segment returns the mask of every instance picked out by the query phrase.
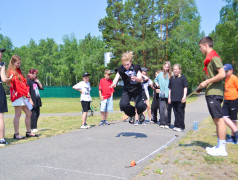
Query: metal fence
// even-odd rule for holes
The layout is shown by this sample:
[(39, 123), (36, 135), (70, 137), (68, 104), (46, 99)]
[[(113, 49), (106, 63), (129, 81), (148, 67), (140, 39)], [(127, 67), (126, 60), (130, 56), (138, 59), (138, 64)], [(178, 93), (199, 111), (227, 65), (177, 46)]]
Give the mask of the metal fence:
[[(80, 96), (80, 92), (75, 90), (70, 86), (46, 86), (45, 85), (44, 90), (40, 90), (40, 96), (43, 98), (48, 98), (52, 97), (59, 98), (79, 98)], [(90, 90), (91, 97), (99, 97), (99, 88), (97, 87), (91, 87), (91, 92)], [(115, 89), (115, 93), (112, 95), (115, 97), (121, 97), (122, 93), (122, 87), (116, 87)], [(152, 95), (153, 94), (152, 89), (149, 89), (150, 95)]]

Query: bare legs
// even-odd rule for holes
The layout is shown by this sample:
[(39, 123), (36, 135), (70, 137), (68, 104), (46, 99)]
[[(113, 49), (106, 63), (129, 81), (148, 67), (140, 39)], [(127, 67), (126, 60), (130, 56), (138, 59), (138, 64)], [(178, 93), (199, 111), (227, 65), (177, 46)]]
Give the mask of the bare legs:
[(4, 117), (4, 113), (0, 113), (0, 139), (4, 139), (5, 135), (5, 130)]
[(26, 132), (30, 132), (30, 133), (27, 134), (31, 135), (30, 134), (34, 135), (31, 132), (31, 131), (30, 127), (31, 123), (31, 114), (32, 114), (30, 110), (26, 107), (28, 106), (14, 106), (15, 110), (15, 115), (13, 120), (15, 136), (17, 138), (21, 138), (21, 136), (19, 134), (19, 125), (21, 114), (22, 109), (24, 111), (26, 116), (25, 115), (25, 120)]

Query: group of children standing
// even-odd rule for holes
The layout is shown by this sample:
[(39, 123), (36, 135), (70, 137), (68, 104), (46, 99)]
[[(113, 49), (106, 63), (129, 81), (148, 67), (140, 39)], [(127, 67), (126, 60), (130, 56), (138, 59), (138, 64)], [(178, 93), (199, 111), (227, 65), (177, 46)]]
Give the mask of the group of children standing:
[[(122, 55), (122, 65), (121, 65), (115, 69), (116, 75), (113, 81), (110, 78), (110, 70), (105, 70), (104, 78), (100, 80), (99, 87), (99, 93), (101, 101), (101, 121), (99, 125), (108, 125), (107, 118), (109, 111), (112, 111), (112, 100), (114, 89), (121, 76), (121, 78), (124, 84), (120, 104), (120, 108), (129, 118), (129, 123), (137, 125), (140, 123), (145, 125), (145, 117), (143, 113), (147, 110), (149, 117), (152, 121), (157, 121), (157, 119), (151, 117), (151, 110), (149, 100), (149, 96), (148, 85), (155, 91), (155, 96), (159, 94), (160, 120), (160, 127), (169, 128), (170, 123), (168, 120), (169, 103), (171, 112), (171, 107), (173, 107), (175, 115), (175, 124), (174, 131), (183, 131), (185, 128), (184, 119), (186, 99), (188, 83), (186, 77), (181, 74), (181, 67), (178, 63), (173, 66), (173, 74), (171, 71), (170, 62), (168, 61), (164, 62), (163, 70), (157, 76), (155, 80), (156, 87), (154, 87), (152, 82), (147, 75), (148, 69), (133, 64), (133, 52), (127, 52)], [(91, 102), (90, 92), (89, 73), (84, 73), (82, 81), (73, 86), (73, 89), (80, 91), (81, 95), (81, 102), (83, 111), (81, 128), (86, 129), (90, 127), (86, 123), (87, 113), (90, 108), (90, 100)], [(135, 101), (135, 106), (131, 106), (131, 101)]]
[[(127, 52), (122, 54), (121, 60), (122, 64), (115, 69), (116, 73), (114, 80), (109, 79), (111, 74), (110, 70), (105, 70), (104, 78), (100, 80), (99, 87), (99, 93), (101, 101), (101, 121), (99, 125), (109, 125), (107, 120), (108, 112), (113, 110), (113, 91), (121, 77), (124, 84), (120, 104), (120, 108), (129, 118), (129, 123), (137, 125), (145, 123), (145, 117), (143, 113), (147, 109), (151, 122), (157, 123), (157, 110), (159, 107), (160, 117), (160, 128), (168, 128), (171, 124), (171, 109), (173, 108), (175, 117), (174, 130), (179, 132), (184, 131), (185, 127), (184, 119), (188, 84), (187, 78), (182, 73), (181, 66), (178, 64), (173, 65), (172, 71), (170, 62), (166, 61), (163, 66), (163, 70), (156, 72), (155, 87), (147, 75), (148, 69), (139, 67), (141, 66), (133, 63), (133, 52)], [(227, 156), (226, 145), (226, 141), (234, 143), (238, 144), (237, 115), (238, 107), (238, 79), (233, 73), (233, 68), (231, 64), (227, 64), (223, 67), (221, 59), (217, 53), (213, 49), (213, 40), (209, 37), (205, 37), (199, 41), (200, 51), (207, 56), (204, 62), (204, 70), (208, 78), (199, 85), (196, 92), (200, 92), (204, 88), (206, 88), (205, 95), (207, 103), (208, 109), (216, 126), (218, 139), (217, 146), (206, 148), (207, 153), (213, 156)], [(8, 66), (7, 77), (5, 73), (5, 64), (1, 61), (3, 53), (6, 49), (0, 49), (0, 69), (1, 73), (0, 80), (0, 96), (1, 100), (0, 107), (0, 145), (6, 145), (7, 143), (4, 137), (5, 129), (3, 117), (4, 113), (8, 111), (6, 97), (2, 84), (4, 82), (10, 84), (10, 92), (12, 104), (15, 110), (14, 123), (14, 139), (20, 140), (26, 138), (19, 135), (19, 121), (22, 109), (26, 115), (25, 121), (26, 127), (26, 137), (39, 137), (33, 132), (37, 132), (37, 122), (40, 112), (39, 107), (41, 106), (41, 102), (38, 90), (44, 88), (37, 78), (38, 70), (30, 69), (27, 82), (20, 69), (21, 59), (18, 55), (13, 55)], [(72, 87), (81, 93), (81, 103), (83, 112), (82, 117), (82, 124), (80, 128), (85, 129), (89, 128), (86, 122), (91, 99), (90, 92), (89, 73), (84, 73), (82, 81)], [(150, 109), (148, 86), (150, 86), (154, 91), (152, 106)], [(226, 127), (226, 123), (232, 130), (231, 136), (226, 140)], [(31, 103), (34, 108), (30, 111), (26, 106), (27, 101)], [(225, 93), (222, 81), (225, 77)], [(135, 101), (135, 106), (131, 106), (131, 101)], [(223, 98), (224, 93), (224, 99), (223, 108), (221, 105)]]
[[(6, 95), (2, 85), (2, 81), (6, 83), (10, 86), (10, 98), (15, 111), (15, 115), (13, 120), (14, 130), (13, 138), (17, 140), (33, 137), (38, 137), (38, 135), (33, 133), (38, 132), (37, 127), (37, 123), (40, 112), (41, 102), (38, 89), (43, 89), (43, 87), (39, 80), (37, 79), (37, 75), (38, 71), (34, 69), (30, 69), (27, 79), (27, 81), (24, 77), (20, 67), (21, 65), (21, 58), (17, 55), (13, 55), (10, 60), (7, 72), (7, 74), (5, 70), (5, 64), (2, 60), (3, 53), (6, 49), (0, 49), (0, 69), (1, 73), (0, 80), (0, 100), (1, 98), (0, 105), (0, 146), (3, 146), (7, 144), (5, 137), (4, 113), (8, 111)], [(24, 111), (26, 116), (25, 115), (26, 136), (24, 137), (19, 134), (19, 123), (22, 111)], [(28, 107), (27, 104), (31, 104)]]

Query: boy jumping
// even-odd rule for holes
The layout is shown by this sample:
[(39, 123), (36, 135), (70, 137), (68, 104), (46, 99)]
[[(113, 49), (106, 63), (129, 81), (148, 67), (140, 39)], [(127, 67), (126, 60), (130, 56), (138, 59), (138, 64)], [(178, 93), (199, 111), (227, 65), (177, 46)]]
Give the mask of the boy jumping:
[[(139, 116), (139, 121), (142, 123), (145, 119), (143, 113), (145, 110), (147, 106), (145, 102), (142, 97), (142, 84), (141, 86), (142, 79), (141, 66), (132, 64), (133, 60), (133, 52), (127, 52), (122, 54), (122, 65), (121, 65), (115, 69), (116, 73), (116, 75), (111, 86), (112, 87), (116, 87), (116, 85), (120, 77), (121, 77), (124, 83), (124, 85), (121, 99), (120, 104), (120, 109), (125, 112), (125, 114), (129, 116), (129, 123), (134, 124), (135, 120), (135, 108), (137, 109), (137, 112)], [(135, 107), (134, 106), (130, 105), (130, 101), (133, 97), (136, 102)]]

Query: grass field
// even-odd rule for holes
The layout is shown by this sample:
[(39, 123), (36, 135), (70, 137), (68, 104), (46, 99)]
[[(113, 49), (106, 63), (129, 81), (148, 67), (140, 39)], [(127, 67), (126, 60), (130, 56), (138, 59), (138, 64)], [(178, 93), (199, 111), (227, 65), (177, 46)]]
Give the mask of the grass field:
[[(81, 116), (59, 116), (51, 115), (49, 116), (40, 116), (38, 122), (38, 126), (40, 138), (48, 137), (60, 134), (69, 132), (80, 128), (81, 122)], [(78, 113), (82, 111), (81, 107), (80, 98), (42, 98), (42, 103), (43, 105), (40, 110), (41, 114), (52, 113)], [(5, 118), (6, 139), (8, 143), (12, 145), (14, 144), (26, 142), (31, 141), (38, 138), (29, 138), (25, 140), (18, 141), (13, 139), (14, 130), (13, 127), (13, 118)], [(87, 118), (87, 124), (94, 126), (99, 124), (100, 120), (100, 115), (95, 115)], [(108, 119), (109, 122), (121, 120), (123, 113), (122, 112), (118, 113), (110, 113)], [(22, 136), (25, 136), (26, 129), (25, 128), (24, 117), (21, 117), (20, 122), (20, 126), (19, 131)], [(115, 97), (113, 103), (114, 107), (114, 111), (120, 111), (119, 104), (120, 99)], [(10, 100), (8, 100), (8, 106), (9, 112), (5, 114), (14, 114), (14, 109), (11, 104)], [(188, 103), (196, 100), (196, 95), (187, 100)], [(152, 104), (152, 97), (151, 102)]]
[[(207, 155), (205, 148), (209, 146), (210, 147), (216, 145), (217, 139), (216, 135), (215, 126), (211, 118), (209, 118), (200, 123), (198, 131), (191, 131), (187, 133), (185, 137), (180, 140), (179, 143), (168, 148), (164, 151), (156, 156), (151, 162), (135, 179), (159, 179), (163, 180), (172, 179), (176, 180), (191, 179), (205, 180), (222, 179), (229, 179), (233, 180), (237, 179), (238, 175), (238, 145), (232, 144), (226, 144), (227, 151), (229, 155), (226, 157), (216, 157)], [(227, 127), (227, 133), (231, 134), (230, 131)], [(160, 171), (163, 170), (163, 173)]]

